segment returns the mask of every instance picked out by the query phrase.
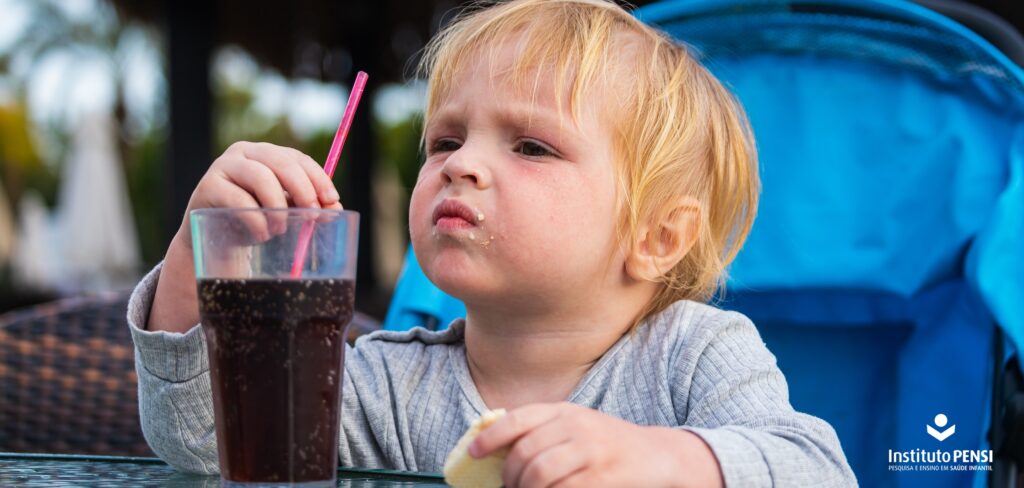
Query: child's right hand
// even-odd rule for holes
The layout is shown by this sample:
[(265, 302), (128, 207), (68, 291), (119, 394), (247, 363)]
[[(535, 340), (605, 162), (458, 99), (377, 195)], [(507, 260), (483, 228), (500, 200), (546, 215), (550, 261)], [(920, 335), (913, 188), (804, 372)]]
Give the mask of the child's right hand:
[[(240, 208), (273, 208), (302, 207), (342, 209), (339, 196), (331, 180), (317, 162), (299, 151), (266, 143), (236, 142), (214, 161), (193, 192), (181, 224), (167, 251), (150, 314), (148, 329), (184, 332), (199, 322), (189, 214), (194, 209), (223, 207)], [(254, 235), (268, 237), (275, 231), (273, 222), (268, 223), (260, 217), (248, 223)]]
[[(189, 211), (204, 208), (285, 208), (290, 207), (313, 208), (333, 208), (340, 209), (339, 196), (331, 180), (320, 165), (308, 156), (297, 150), (265, 143), (237, 142), (229, 147), (221, 156), (214, 161), (193, 192), (180, 228), (171, 245), (179, 245), (191, 252), (191, 233), (189, 219)], [(254, 235), (269, 237), (271, 231), (266, 224), (253, 221), (250, 227)]]

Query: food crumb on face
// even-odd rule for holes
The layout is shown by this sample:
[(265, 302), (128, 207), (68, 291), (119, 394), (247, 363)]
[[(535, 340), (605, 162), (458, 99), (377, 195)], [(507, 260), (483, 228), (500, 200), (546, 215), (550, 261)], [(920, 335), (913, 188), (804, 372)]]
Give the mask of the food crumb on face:
[(478, 222), (483, 222), (485, 219), (485, 215), (481, 212), (479, 213), (478, 213), (476, 217)]

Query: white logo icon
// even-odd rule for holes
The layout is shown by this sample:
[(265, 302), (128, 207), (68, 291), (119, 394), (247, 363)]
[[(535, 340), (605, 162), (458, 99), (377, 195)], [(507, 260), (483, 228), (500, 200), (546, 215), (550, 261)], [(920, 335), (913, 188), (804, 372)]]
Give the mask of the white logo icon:
[[(939, 431), (930, 425), (927, 425), (927, 433), (939, 441), (943, 441), (954, 434), (956, 429), (955, 423), (943, 431)], [(940, 428), (945, 427), (948, 422), (946, 415), (939, 413), (941, 414), (936, 415), (934, 419), (935, 425)]]

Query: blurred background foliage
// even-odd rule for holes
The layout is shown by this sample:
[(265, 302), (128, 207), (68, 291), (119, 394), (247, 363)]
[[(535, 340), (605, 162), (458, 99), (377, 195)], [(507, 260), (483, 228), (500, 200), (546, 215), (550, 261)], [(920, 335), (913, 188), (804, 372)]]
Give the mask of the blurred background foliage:
[[(0, 24), (0, 214), (6, 211), (9, 228), (0, 227), (9, 248), (17, 248), (22, 203), (28, 193), (38, 194), (50, 210), (55, 210), (74, 128), (86, 112), (105, 111), (115, 120), (117, 147), (134, 218), (141, 258), (139, 276), (162, 258), (166, 243), (163, 232), (165, 196), (161, 180), (167, 155), (167, 104), (166, 47), (160, 33), (151, 26), (127, 18), (105, 0), (66, 2), (62, 0), (0, 0), (0, 10), (8, 13)], [(224, 46), (215, 51), (212, 61), (211, 87), (214, 103), (214, 155), (238, 140), (264, 141), (297, 148), (320, 162), (326, 156), (349, 87), (313, 80), (291, 79), (259, 63), (239, 46)], [(373, 223), (370, 231), (383, 238), (379, 269), (388, 284), (395, 280), (406, 244), (406, 203), (419, 167), (419, 88), (413, 84), (382, 87), (368, 105), (387, 107), (374, 109), (375, 140), (378, 158), (373, 182), (384, 210), (377, 215), (387, 221)], [(62, 292), (19, 285), (11, 271), (11, 253), (0, 247), (0, 311), (57, 297)], [(345, 180), (347, 163), (343, 161), (335, 181)]]

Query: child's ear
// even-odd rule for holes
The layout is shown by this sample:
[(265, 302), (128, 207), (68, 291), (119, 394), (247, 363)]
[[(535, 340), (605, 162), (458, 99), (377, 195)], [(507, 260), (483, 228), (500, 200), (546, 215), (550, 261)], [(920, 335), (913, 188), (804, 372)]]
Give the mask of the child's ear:
[(631, 249), (626, 257), (625, 266), (627, 274), (634, 279), (641, 281), (656, 281), (680, 262), (690, 250), (696, 241), (702, 224), (700, 203), (692, 197), (684, 196), (678, 198), (666, 212), (661, 213), (658, 218), (641, 226)]

